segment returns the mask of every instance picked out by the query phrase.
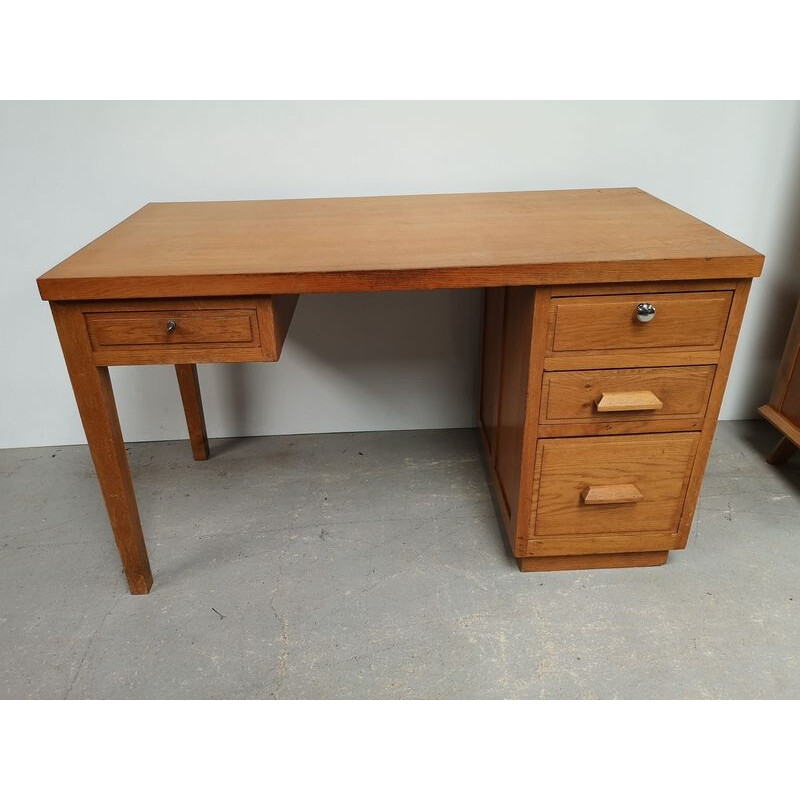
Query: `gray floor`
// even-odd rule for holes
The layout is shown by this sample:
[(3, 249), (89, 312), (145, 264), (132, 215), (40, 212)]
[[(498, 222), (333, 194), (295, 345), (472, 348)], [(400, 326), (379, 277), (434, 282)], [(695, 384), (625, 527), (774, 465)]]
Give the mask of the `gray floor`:
[(762, 458), (778, 437), (763, 423), (721, 423), (689, 546), (660, 568), (522, 575), (504, 549), (472, 431), (403, 432), (239, 439), (214, 442), (211, 461), (193, 463), (186, 442), (135, 444), (129, 449), (155, 576), (154, 592), (141, 598), (128, 595), (85, 446), (0, 451), (0, 698), (795, 698), (800, 696), (800, 456), (782, 468), (768, 467)]

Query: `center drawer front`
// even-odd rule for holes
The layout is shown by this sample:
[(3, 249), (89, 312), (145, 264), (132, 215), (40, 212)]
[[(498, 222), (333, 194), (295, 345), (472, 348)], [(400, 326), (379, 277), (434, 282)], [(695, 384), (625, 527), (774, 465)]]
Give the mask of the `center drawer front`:
[(95, 302), (83, 304), (82, 310), (95, 362), (100, 365), (278, 361), (297, 302), (297, 295), (230, 298), (171, 299)]
[[(652, 293), (554, 298), (552, 303), (549, 326), (548, 351), (558, 353), (638, 349), (695, 348), (715, 350), (720, 348), (732, 299), (732, 291), (708, 291), (706, 292)], [(647, 322), (637, 321), (636, 313), (639, 303), (650, 303), (657, 309), (654, 318)]]
[[(540, 425), (566, 423), (637, 421), (684, 418), (702, 418), (705, 412), (715, 372), (715, 366), (703, 366), (590, 370), (544, 373), (541, 405)], [(602, 411), (602, 399), (614, 396), (619, 399), (632, 398), (641, 393), (649, 393), (661, 403), (661, 409), (643, 407), (637, 410), (617, 411)]]
[(196, 344), (223, 345), (235, 343), (242, 344), (252, 343), (256, 337), (258, 328), (255, 309), (220, 310), (139, 311), (129, 312), (93, 313), (87, 315), (87, 324), (91, 340), (96, 347)]
[[(534, 538), (564, 536), (660, 533), (671, 534), (677, 530), (689, 477), (700, 433), (663, 433), (663, 434), (539, 440), (534, 478), (537, 501), (531, 527)], [(616, 496), (629, 501), (612, 502)]]

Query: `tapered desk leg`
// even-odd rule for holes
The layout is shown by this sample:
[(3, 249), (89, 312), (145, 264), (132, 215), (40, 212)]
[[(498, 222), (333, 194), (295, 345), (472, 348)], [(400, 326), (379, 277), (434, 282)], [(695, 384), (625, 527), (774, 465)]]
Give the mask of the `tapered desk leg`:
[(775, 465), (783, 463), (793, 455), (798, 449), (787, 437), (783, 437), (766, 459), (767, 463)]
[(80, 310), (71, 303), (52, 303), (51, 307), (82, 422), (131, 594), (147, 594), (152, 586), (152, 577), (127, 458), (107, 367), (98, 367), (94, 362), (86, 328)]
[(206, 460), (209, 456), (209, 450), (196, 364), (176, 364), (175, 368), (186, 418), (192, 451), (195, 460)]

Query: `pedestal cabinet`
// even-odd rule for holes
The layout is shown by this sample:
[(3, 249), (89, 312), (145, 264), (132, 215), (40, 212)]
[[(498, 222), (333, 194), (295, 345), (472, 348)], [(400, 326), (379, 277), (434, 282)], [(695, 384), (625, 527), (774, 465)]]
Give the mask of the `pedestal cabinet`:
[(666, 563), (669, 551), (686, 545), (751, 280), (743, 280), (490, 288), (485, 292), (480, 422), (485, 450), (509, 544), (523, 571), (630, 566), (652, 566)]

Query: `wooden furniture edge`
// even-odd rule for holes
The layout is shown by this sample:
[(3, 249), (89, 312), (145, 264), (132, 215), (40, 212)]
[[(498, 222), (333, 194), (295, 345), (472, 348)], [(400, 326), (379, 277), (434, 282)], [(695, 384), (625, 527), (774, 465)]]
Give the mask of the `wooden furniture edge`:
[(176, 364), (175, 368), (186, 419), (192, 452), (195, 460), (201, 461), (209, 459), (209, 446), (206, 429), (197, 369), (196, 364)]
[(118, 366), (213, 363), (246, 363), (273, 362), (279, 359), (299, 298), (298, 294), (282, 295), (248, 295), (203, 297), (136, 298), (65, 301), (49, 300), (51, 309), (62, 308), (77, 312), (85, 322), (87, 315), (98, 313), (130, 312), (156, 310), (207, 310), (238, 311), (245, 303), (257, 321), (254, 340), (240, 345), (208, 343), (187, 344), (176, 347), (157, 344), (148, 347), (112, 346), (95, 347), (89, 331), (92, 358), (98, 366)]
[(483, 423), (479, 421), (478, 431), (484, 457), (482, 460), (486, 471), (489, 477), (490, 487), (490, 492), (496, 509), (499, 510), (503, 525), (505, 535), (504, 539), (513, 550), (513, 545), (510, 540), (511, 518), (504, 500), (504, 496), (502, 490), (496, 471), (490, 445)]
[[(686, 291), (686, 280), (632, 280), (627, 282), (621, 282), (611, 285), (607, 283), (588, 283), (578, 286), (566, 284), (560, 286), (556, 286), (551, 289), (551, 298), (613, 295), (630, 294), (661, 294), (680, 293)], [(707, 278), (692, 281), (691, 292), (735, 290), (737, 280), (729, 278)]]
[(541, 408), (542, 379), (545, 354), (545, 344), (548, 331), (548, 316), (547, 312), (551, 299), (550, 288), (538, 288), (535, 292), (533, 303), (533, 316), (528, 368), (525, 414), (525, 422), (523, 428), (520, 486), (516, 505), (512, 516), (513, 550), (516, 556), (525, 554), (530, 533), (530, 523), (533, 514), (534, 498), (538, 498), (538, 487), (534, 490), (534, 458), (537, 445), (538, 425)]
[(594, 351), (587, 354), (544, 356), (544, 372), (577, 371), (603, 369), (617, 369), (686, 366), (698, 366), (715, 365), (719, 357), (719, 350), (700, 351), (692, 349), (665, 349), (658, 350), (621, 350), (616, 353), (612, 351), (605, 353)]
[(706, 412), (704, 425), (702, 429), (684, 502), (682, 515), (678, 529), (678, 542), (675, 549), (683, 549), (686, 545), (694, 517), (720, 411), (745, 311), (752, 279), (741, 279), (737, 284), (731, 304), (729, 314)]
[(87, 329), (78, 305), (53, 303), (51, 309), (99, 484), (131, 594), (147, 594), (150, 590), (153, 580), (125, 447), (107, 366), (98, 365), (94, 362)]
[(538, 439), (598, 437), (621, 435), (633, 435), (655, 433), (694, 432), (701, 430), (704, 423), (703, 416), (685, 416), (676, 418), (660, 417), (651, 421), (624, 420), (609, 422), (599, 421), (595, 422), (563, 423), (540, 423), (537, 435)]
[(777, 374), (768, 405), (776, 409), (781, 408), (798, 362), (798, 354), (800, 350), (800, 303), (798, 303), (789, 331), (785, 347), (783, 351)]
[(770, 405), (767, 404), (759, 407), (758, 412), (767, 420), (784, 436), (796, 447), (800, 448), (800, 427), (796, 425)]
[(47, 272), (36, 280), (42, 300), (62, 301), (125, 299), (148, 299), (161, 297), (263, 295), (295, 294), (327, 292), (359, 292), (436, 289), (481, 288), (507, 286), (560, 286), (577, 284), (634, 283), (643, 270), (657, 270), (660, 280), (667, 281), (752, 278), (761, 274), (765, 256), (759, 254), (750, 256), (722, 256), (703, 258), (570, 262), (484, 266), (461, 265), (454, 267), (259, 273), (238, 273), (197, 275), (88, 277), (48, 277)]
[(555, 556), (521, 557), (517, 559), (520, 572), (530, 572), (595, 569), (660, 566), (668, 561), (669, 550), (623, 553), (607, 553)]
[[(525, 490), (523, 469), (524, 463), (523, 441), (526, 428), (530, 360), (532, 355), (535, 306), (538, 290), (533, 287), (505, 287), (503, 295), (503, 311), (501, 327), (500, 369), (498, 383), (496, 432), (493, 463), (502, 502), (506, 505), (508, 517), (506, 531), (511, 551), (516, 553), (516, 534), (518, 511), (520, 499)], [(509, 383), (510, 377), (518, 370), (519, 383)], [(509, 420), (505, 414), (517, 412), (516, 425), (512, 424), (516, 418)], [(504, 467), (511, 463), (510, 477)], [(517, 431), (518, 435), (510, 435), (508, 431)]]

